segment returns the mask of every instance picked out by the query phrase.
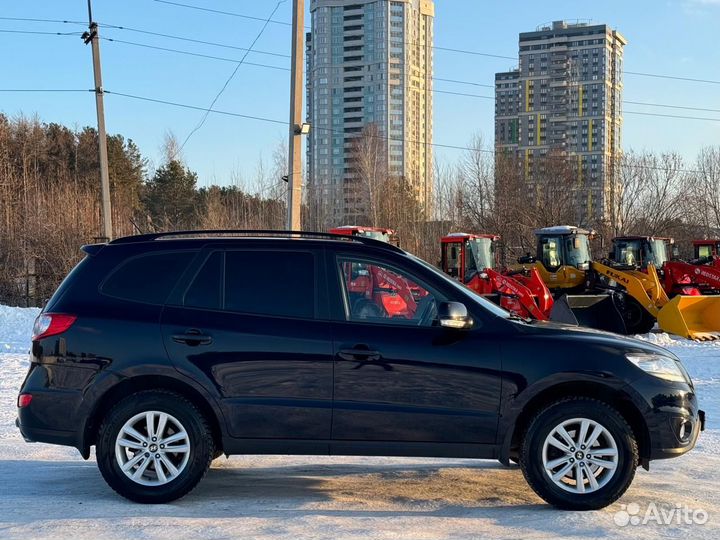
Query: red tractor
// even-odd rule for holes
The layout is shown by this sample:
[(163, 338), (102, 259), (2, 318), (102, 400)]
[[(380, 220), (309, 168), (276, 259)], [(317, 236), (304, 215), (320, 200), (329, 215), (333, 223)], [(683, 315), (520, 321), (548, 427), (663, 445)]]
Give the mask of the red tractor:
[[(343, 273), (348, 289), (349, 296), (353, 304), (350, 308), (353, 313), (358, 313), (362, 317), (415, 319), (419, 305), (428, 296), (428, 292), (416, 284), (385, 268), (371, 264), (349, 263), (343, 263)], [(392, 229), (384, 228), (356, 226), (341, 226), (327, 231), (332, 234), (351, 236), (360, 236), (390, 243), (395, 237), (395, 233)]]
[[(655, 265), (660, 275), (665, 292), (671, 297), (677, 295), (692, 296), (720, 294), (720, 267), (702, 264), (702, 258), (696, 263), (691, 263), (679, 260), (671, 260), (668, 254), (668, 246), (674, 243), (674, 239), (666, 238), (635, 236), (614, 237), (612, 259), (618, 263), (645, 271), (649, 263)], [(699, 250), (696, 244), (696, 255)]]
[(497, 247), (500, 236), (489, 234), (452, 233), (442, 238), (441, 266), (443, 271), (479, 294), (487, 296), (494, 300), (506, 309), (522, 317), (549, 321), (554, 302), (552, 295), (535, 268), (516, 272), (501, 272), (498, 258)]
[(720, 239), (711, 239), (707, 240), (697, 240), (693, 241), (694, 251), (694, 259), (700, 264), (707, 264), (718, 267), (720, 268)]
[(395, 231), (391, 229), (374, 227), (352, 226), (341, 226), (329, 230), (328, 232), (332, 234), (367, 237), (373, 239), (386, 242), (391, 242), (395, 236)]

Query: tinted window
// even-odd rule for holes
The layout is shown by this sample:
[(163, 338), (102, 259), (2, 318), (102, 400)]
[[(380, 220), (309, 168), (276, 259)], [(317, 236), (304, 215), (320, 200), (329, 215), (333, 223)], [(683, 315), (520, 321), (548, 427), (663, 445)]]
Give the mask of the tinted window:
[(207, 260), (195, 278), (185, 294), (184, 303), (185, 306), (195, 307), (209, 309), (220, 309), (222, 305), (223, 273), (223, 260), (224, 254), (221, 252), (214, 252)]
[(300, 252), (256, 251), (230, 251), (226, 252), (225, 310), (246, 313), (289, 317), (312, 318), (315, 313), (315, 266), (313, 254)]
[(102, 286), (102, 292), (107, 295), (138, 302), (154, 304), (160, 304), (164, 303), (178, 279), (195, 255), (194, 252), (164, 252), (145, 255), (128, 260), (116, 269), (108, 278)]

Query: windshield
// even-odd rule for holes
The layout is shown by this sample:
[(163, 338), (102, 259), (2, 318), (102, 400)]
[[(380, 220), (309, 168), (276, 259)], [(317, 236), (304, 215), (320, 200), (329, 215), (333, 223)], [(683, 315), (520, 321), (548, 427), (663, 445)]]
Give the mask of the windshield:
[(491, 302), (467, 287), (461, 284), (433, 266), (425, 261), (413, 255), (408, 253), (411, 258), (433, 272), (437, 276), (457, 290), (462, 292), (462, 293), (470, 296), (485, 309), (494, 315), (505, 319), (513, 317), (510, 313), (499, 306)]
[(648, 254), (647, 262), (651, 262), (658, 267), (662, 267), (668, 260), (667, 247), (665, 240), (651, 240), (650, 244), (652, 252)]
[(579, 268), (583, 265), (588, 264), (591, 260), (589, 244), (589, 240), (587, 236), (583, 235), (574, 235), (566, 238), (566, 251), (568, 259), (566, 264)]
[(667, 246), (664, 240), (654, 240), (646, 241), (638, 239), (636, 240), (625, 240), (617, 241), (615, 255), (617, 262), (630, 266), (640, 266), (645, 267), (650, 263), (661, 268), (668, 259), (667, 250)]
[(641, 251), (640, 240), (626, 241), (617, 241), (616, 245), (615, 254), (616, 262), (630, 266), (640, 266), (642, 262), (643, 258)]
[(467, 245), (466, 270), (483, 270), (487, 268), (495, 268), (495, 245), (491, 238), (479, 238), (466, 241)]

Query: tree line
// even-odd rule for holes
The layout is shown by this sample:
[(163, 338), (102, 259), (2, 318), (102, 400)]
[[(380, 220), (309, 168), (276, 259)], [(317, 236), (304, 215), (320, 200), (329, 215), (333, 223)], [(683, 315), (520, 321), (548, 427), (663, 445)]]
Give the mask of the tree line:
[[(674, 237), (684, 257), (690, 257), (690, 239), (720, 236), (720, 147), (703, 148), (694, 160), (687, 160), (675, 153), (625, 153), (612, 165), (616, 175), (604, 220), (582, 220), (578, 211), (578, 175), (565, 156), (551, 153), (537, 160), (536, 189), (529, 189), (522, 163), (513, 157), (492, 153), (478, 136), (456, 162), (434, 163), (432, 200), (421, 205), (411, 180), (391, 175), (383, 158), (383, 140), (372, 125), (352, 144), (349, 163), (355, 180), (343, 186), (343, 200), (355, 223), (336, 222), (334, 202), (325, 199), (312, 183), (306, 183), (303, 219), (304, 229), (320, 231), (347, 224), (395, 228), (402, 247), (435, 264), (439, 259), (439, 237), (453, 231), (501, 234), (509, 262), (534, 249), (533, 229), (558, 224), (584, 225), (600, 233), (593, 254), (600, 259), (609, 249), (609, 239), (622, 233)], [(42, 305), (82, 255), (78, 246), (96, 241), (100, 230), (99, 171), (96, 131), (92, 128), (74, 129), (33, 118), (9, 118), (0, 114), (0, 304)], [(162, 163), (154, 168), (132, 140), (114, 134), (108, 138), (114, 237), (157, 231), (204, 229), (281, 229), (285, 228), (287, 184), (281, 180), (286, 173), (286, 149), (279, 144), (268, 163), (260, 159), (250, 182), (233, 173), (221, 186), (198, 187), (198, 176), (181, 160), (174, 138), (168, 138)]]
[[(97, 131), (91, 127), (75, 130), (54, 123), (46, 124), (35, 118), (8, 118), (0, 113), (0, 303), (15, 305), (42, 305), (81, 257), (79, 246), (97, 241), (100, 229), (99, 172)], [(282, 229), (285, 219), (285, 190), (277, 160), (269, 166), (262, 163), (258, 166), (252, 186), (246, 186), (236, 174), (225, 186), (198, 187), (198, 176), (178, 158), (174, 141), (170, 137), (164, 162), (154, 170), (134, 142), (119, 135), (108, 136), (109, 167), (113, 220), (113, 235), (117, 237), (148, 232), (208, 228)]]

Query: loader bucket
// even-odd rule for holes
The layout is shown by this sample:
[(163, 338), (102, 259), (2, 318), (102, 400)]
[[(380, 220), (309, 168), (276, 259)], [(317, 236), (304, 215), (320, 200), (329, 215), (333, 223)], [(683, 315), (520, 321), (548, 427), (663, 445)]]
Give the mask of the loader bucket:
[(556, 300), (550, 315), (551, 321), (588, 327), (626, 335), (627, 329), (623, 317), (617, 306), (614, 295), (564, 295)]
[(670, 333), (695, 340), (715, 340), (720, 339), (720, 296), (676, 296), (668, 303), (663, 306), (658, 315), (658, 323), (661, 330)]

